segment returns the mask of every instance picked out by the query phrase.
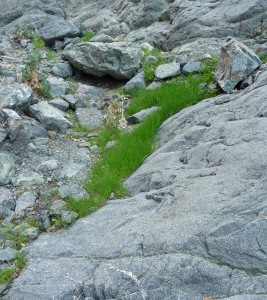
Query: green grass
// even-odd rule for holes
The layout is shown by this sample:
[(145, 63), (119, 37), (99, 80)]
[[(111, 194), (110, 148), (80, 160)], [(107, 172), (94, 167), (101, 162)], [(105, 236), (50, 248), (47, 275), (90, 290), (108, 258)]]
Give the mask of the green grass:
[(15, 34), (21, 37), (27, 38), (30, 39), (35, 48), (39, 49), (44, 47), (45, 45), (44, 41), (39, 37), (39, 35), (28, 26), (27, 25), (20, 27), (17, 24), (15, 27)]
[(47, 50), (47, 54), (46, 58), (48, 61), (52, 61), (56, 59), (57, 55), (57, 52), (49, 49)]
[(26, 263), (26, 259), (24, 254), (20, 253), (14, 257), (14, 261), (12, 266), (8, 268), (1, 270), (0, 275), (0, 285), (6, 283), (10, 286), (14, 278), (18, 276), (21, 270), (25, 267)]
[(2, 233), (3, 233), (8, 237), (6, 238), (13, 241), (15, 245), (17, 250), (20, 250), (22, 248), (22, 244), (26, 243), (27, 242), (26, 238), (21, 234), (22, 229), (21, 231), (14, 231), (11, 226), (9, 226), (7, 227), (2, 229)]
[[(211, 72), (214, 68), (214, 64), (212, 63), (204, 68), (202, 73), (198, 76), (183, 77), (164, 84), (159, 88), (155, 90), (136, 91), (133, 95), (133, 99), (130, 107), (127, 112), (129, 114), (137, 112), (141, 109), (150, 107), (156, 104), (162, 108), (155, 112), (146, 119), (142, 124), (132, 131), (127, 133), (116, 133), (117, 141), (115, 146), (102, 153), (102, 155), (93, 167), (88, 181), (87, 188), (90, 198), (78, 201), (71, 199), (68, 202), (69, 208), (79, 213), (80, 216), (84, 216), (102, 206), (112, 193), (119, 197), (127, 195), (127, 191), (121, 181), (134, 172), (141, 164), (148, 155), (154, 150), (156, 133), (159, 127), (166, 119), (188, 106), (195, 104), (201, 100), (213, 95), (217, 92), (211, 92), (206, 88), (200, 88), (200, 83), (209, 83), (213, 77)], [(99, 135), (102, 146), (110, 139), (115, 136), (105, 128)]]
[(32, 40), (32, 44), (33, 44), (35, 48), (40, 49), (44, 47), (45, 45), (44, 41), (38, 36), (37, 36), (33, 39)]
[(81, 39), (80, 42), (89, 42), (96, 34), (92, 31), (88, 31)]
[(267, 55), (261, 55), (260, 58), (263, 64), (267, 63)]

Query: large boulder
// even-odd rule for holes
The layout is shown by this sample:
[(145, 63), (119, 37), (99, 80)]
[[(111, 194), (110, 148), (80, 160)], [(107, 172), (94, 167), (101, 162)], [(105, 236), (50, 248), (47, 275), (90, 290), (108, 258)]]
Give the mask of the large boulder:
[(28, 266), (14, 282), (9, 295), (11, 299), (75, 299), (81, 295), (86, 299), (186, 299), (190, 300), (217, 299), (265, 299), (267, 294), (266, 257), (267, 249), (266, 236), (267, 224), (266, 197), (267, 155), (266, 157), (267, 127), (265, 96), (267, 91), (267, 71), (258, 77), (258, 81), (239, 94), (223, 95), (203, 101), (178, 113), (166, 121), (160, 128), (157, 138), (158, 148), (126, 182), (133, 197), (108, 201), (106, 205), (90, 215), (78, 221), (68, 230), (42, 235), (28, 247)]
[(119, 80), (124, 79), (129, 79), (133, 77), (140, 67), (142, 58), (142, 52), (139, 46), (135, 44), (123, 42), (111, 43), (101, 43), (95, 42), (91, 43), (85, 43), (77, 44), (73, 49), (68, 51), (66, 54), (67, 59), (71, 62), (72, 65), (86, 73), (99, 77), (101, 77), (105, 75), (109, 75)]
[(232, 91), (238, 83), (242, 81), (257, 68), (261, 65), (261, 61), (257, 55), (250, 49), (242, 43), (230, 37), (226, 41), (222, 48), (221, 54), (216, 68), (215, 75), (217, 81), (223, 90), (228, 93)]
[(68, 37), (73, 38), (71, 37), (76, 37), (80, 35), (80, 31), (75, 25), (70, 22), (63, 20), (60, 19), (56, 19), (52, 22), (50, 22), (45, 26), (39, 30), (39, 34), (42, 39), (47, 45), (51, 45), (55, 40), (59, 40)]
[(4, 84), (0, 84), (0, 109), (2, 108), (6, 108), (11, 109), (19, 113), (26, 110), (29, 106), (34, 104), (38, 102), (37, 101), (31, 88), (25, 84), (20, 84), (16, 83), (8, 85)]
[(31, 113), (46, 129), (51, 130), (55, 130), (60, 132), (64, 132), (68, 129), (74, 126), (73, 125), (73, 124), (67, 120), (64, 116), (64, 113), (59, 110), (51, 105), (50, 105), (45, 101), (40, 102), (40, 103), (30, 106), (29, 109)]

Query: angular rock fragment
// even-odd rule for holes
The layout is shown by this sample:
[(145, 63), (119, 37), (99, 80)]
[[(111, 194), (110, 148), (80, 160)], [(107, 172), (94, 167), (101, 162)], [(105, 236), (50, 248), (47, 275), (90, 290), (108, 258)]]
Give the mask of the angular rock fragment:
[(250, 75), (253, 71), (261, 65), (261, 61), (259, 58), (252, 50), (242, 43), (234, 39), (235, 38), (228, 37), (225, 43), (222, 47), (220, 58), (216, 68), (215, 75), (217, 81), (220, 86), (225, 92), (230, 93), (236, 86), (240, 82)]
[(59, 62), (54, 65), (52, 69), (52, 74), (58, 77), (65, 79), (72, 76), (73, 74), (73, 70), (71, 64), (68, 62)]
[(140, 67), (142, 58), (142, 52), (139, 46), (135, 44), (123, 42), (113, 43), (104, 43), (91, 42), (78, 44), (71, 50), (67, 51), (66, 56), (72, 65), (86, 73), (99, 77), (107, 75), (119, 80), (132, 78)]
[(53, 78), (48, 78), (47, 81), (49, 84), (50, 88), (49, 93), (50, 91), (51, 96), (55, 98), (66, 94), (69, 88), (69, 84), (65, 81), (64, 82), (63, 78), (59, 78), (51, 77)]
[(188, 61), (183, 67), (182, 69), (182, 73), (185, 74), (196, 73), (200, 71), (203, 67), (201, 63), (199, 62), (192, 61)]
[(146, 87), (145, 79), (144, 76), (144, 72), (142, 71), (136, 75), (129, 81), (128, 81), (124, 87), (125, 90), (127, 91), (135, 89), (145, 89)]
[(179, 76), (181, 73), (180, 64), (178, 63), (172, 63), (168, 64), (165, 64), (158, 66), (156, 70), (155, 75), (156, 78), (161, 80), (175, 76)]
[(1, 152), (0, 155), (0, 185), (5, 185), (10, 183), (13, 178), (15, 170), (14, 171), (15, 166), (14, 157), (9, 154)]
[(152, 113), (161, 108), (159, 107), (154, 106), (148, 109), (141, 110), (141, 111), (133, 115), (126, 118), (127, 122), (130, 124), (134, 124), (139, 123), (145, 120), (146, 117)]
[(86, 127), (90, 130), (96, 129), (97, 128), (101, 126), (104, 122), (104, 117), (102, 113), (98, 110), (90, 107), (91, 108), (78, 108), (75, 113), (75, 116), (79, 124)]
[(14, 111), (10, 109), (4, 109), (3, 108), (2, 113), (4, 116), (4, 118), (7, 118), (6, 123), (8, 136), (11, 142), (15, 140), (17, 137), (19, 133), (22, 128), (22, 118)]

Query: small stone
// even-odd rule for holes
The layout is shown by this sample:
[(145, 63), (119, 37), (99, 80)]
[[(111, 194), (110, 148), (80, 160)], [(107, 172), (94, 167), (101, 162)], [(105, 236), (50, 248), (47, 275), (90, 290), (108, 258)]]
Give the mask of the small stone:
[(133, 115), (126, 118), (127, 122), (130, 124), (134, 124), (139, 123), (145, 120), (146, 117), (152, 113), (161, 108), (154, 106), (148, 109), (141, 110), (141, 111)]
[(72, 76), (73, 74), (73, 70), (71, 64), (68, 62), (59, 62), (54, 65), (52, 69), (52, 74), (58, 77), (66, 79), (67, 78)]
[(48, 103), (50, 104), (61, 110), (65, 112), (69, 109), (69, 104), (68, 102), (61, 99), (56, 99), (52, 100)]
[(116, 145), (116, 141), (110, 141), (105, 145), (105, 149), (109, 149), (115, 146)]
[(5, 263), (10, 263), (13, 259), (14, 261), (15, 255), (19, 252), (14, 249), (8, 247), (4, 249), (0, 249), (0, 264)]
[(78, 217), (79, 216), (78, 213), (71, 211), (64, 211), (61, 216), (61, 218), (63, 223), (72, 224)]
[(21, 232), (21, 235), (25, 237), (28, 241), (31, 240), (35, 239), (38, 235), (38, 233), (39, 233), (37, 228), (33, 227), (29, 227), (31, 228), (25, 229), (25, 230)]
[(200, 62), (188, 61), (184, 66), (182, 69), (182, 73), (185, 74), (196, 73), (200, 71), (203, 67), (203, 66)]
[(95, 154), (96, 153), (99, 151), (99, 147), (96, 145), (94, 145), (90, 147), (90, 151)]
[(64, 199), (72, 198), (76, 200), (84, 199), (89, 197), (88, 193), (80, 186), (76, 184), (72, 183), (69, 183), (71, 184), (61, 186), (58, 191), (60, 197)]
[(149, 90), (153, 90), (158, 88), (161, 87), (161, 82), (155, 81), (153, 82), (145, 89)]
[(89, 42), (94, 42), (109, 43), (113, 43), (114, 41), (115, 40), (111, 37), (105, 34), (100, 34), (96, 36), (95, 36), (89, 40), (91, 41)]
[(147, 57), (146, 55), (145, 62), (147, 63), (152, 62), (156, 62), (157, 60), (157, 58), (155, 56), (149, 55)]
[(15, 207), (15, 201), (12, 194), (10, 190), (4, 187), (0, 187), (0, 207), (8, 209), (14, 209)]
[(25, 192), (17, 199), (16, 203), (16, 207), (15, 212), (17, 214), (21, 213), (21, 211), (30, 207), (33, 207), (35, 204), (36, 197), (35, 196), (32, 192)]
[(37, 170), (38, 170), (44, 173), (47, 173), (54, 170), (58, 167), (58, 163), (57, 160), (53, 160), (55, 159), (44, 162), (37, 166)]
[(31, 171), (25, 170), (20, 173), (17, 179), (17, 185), (20, 185), (26, 187), (30, 187), (36, 185), (40, 185), (44, 183), (44, 179), (38, 173)]
[(189, 61), (189, 57), (186, 55), (183, 56), (179, 59), (179, 63), (182, 69)]
[(97, 128), (104, 124), (104, 118), (103, 113), (94, 108), (78, 108), (75, 113), (76, 118), (79, 124), (86, 127), (90, 130), (96, 129)]
[(25, 39), (22, 39), (20, 42), (21, 47), (26, 48), (28, 44), (29, 41)]
[(61, 200), (56, 200), (54, 201), (53, 201), (49, 211), (49, 215), (51, 216), (52, 215), (61, 215), (63, 211), (66, 211), (67, 209), (67, 203), (65, 201)]
[(152, 46), (148, 43), (144, 42), (146, 43), (142, 43), (140, 47), (141, 47), (142, 50), (146, 50), (151, 51), (154, 49), (153, 46)]
[(164, 79), (171, 77), (178, 76), (181, 74), (180, 65), (181, 64), (177, 63), (174, 62), (169, 64), (164, 64), (157, 67), (155, 74), (155, 77), (161, 80)]
[(0, 186), (3, 185), (9, 184), (14, 175), (14, 171), (15, 163), (13, 158), (11, 155), (4, 153), (0, 153)]
[(2, 113), (7, 120), (6, 122), (8, 130), (7, 129), (8, 136), (11, 142), (15, 140), (17, 137), (22, 127), (22, 118), (14, 111), (10, 109), (2, 109)]
[(147, 87), (146, 86), (144, 75), (144, 72), (140, 72), (129, 81), (125, 84), (124, 89), (127, 91), (135, 89), (139, 89), (143, 90)]
[(48, 78), (47, 80), (50, 86), (50, 92), (51, 96), (55, 98), (66, 94), (69, 88), (69, 84), (61, 78), (57, 78), (53, 77), (52, 78)]
[(64, 95), (63, 98), (66, 102), (68, 102), (71, 109), (75, 109), (75, 104), (76, 100), (73, 95), (67, 94), (69, 95)]

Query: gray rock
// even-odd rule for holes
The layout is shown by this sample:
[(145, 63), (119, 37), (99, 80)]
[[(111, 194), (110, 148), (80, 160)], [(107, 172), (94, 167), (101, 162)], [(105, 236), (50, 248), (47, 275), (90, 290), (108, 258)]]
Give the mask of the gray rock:
[(30, 41), (26, 39), (22, 39), (20, 42), (21, 47), (26, 48), (29, 42)]
[(5, 209), (14, 209), (15, 207), (15, 201), (13, 196), (10, 190), (4, 187), (0, 187), (0, 207)]
[(202, 63), (199, 62), (189, 61), (183, 66), (182, 71), (182, 73), (185, 74), (198, 73), (203, 67)]
[(56, 40), (49, 46), (54, 50), (59, 50), (64, 48), (65, 46), (65, 42), (61, 40)]
[(60, 187), (58, 190), (59, 196), (64, 199), (72, 198), (76, 200), (84, 199), (89, 197), (87, 192), (80, 186), (76, 184), (72, 183), (69, 184), (60, 186)]
[(161, 87), (161, 82), (155, 81), (153, 82), (148, 86), (147, 87), (146, 89), (149, 90), (157, 89), (157, 88)]
[(68, 179), (72, 179), (77, 178), (75, 179), (83, 180), (87, 178), (87, 172), (86, 168), (87, 164), (83, 163), (85, 162), (78, 163), (71, 161), (70, 161), (63, 166), (61, 170), (57, 172), (56, 176), (56, 180), (61, 182), (64, 180)]
[(72, 76), (73, 74), (73, 70), (71, 64), (68, 62), (59, 62), (54, 65), (52, 69), (52, 74), (58, 77), (65, 79)]
[(64, 95), (63, 98), (69, 105), (70, 108), (73, 109), (75, 108), (75, 104), (76, 100), (73, 95), (67, 94), (69, 95)]
[(90, 147), (90, 151), (95, 154), (96, 153), (99, 151), (99, 147), (96, 145), (94, 145)]
[(30, 105), (37, 103), (37, 99), (36, 99), (32, 90), (28, 85), (22, 84), (15, 83), (15, 84), (6, 85), (4, 84), (0, 84), (0, 109), (2, 108), (6, 108), (11, 109), (19, 113), (26, 110)]
[(152, 51), (154, 48), (153, 46), (146, 42), (144, 44), (143, 42), (140, 46), (142, 50)]
[(186, 55), (182, 56), (179, 60), (179, 62), (181, 69), (189, 62), (189, 57)]
[(3, 66), (0, 66), (0, 75), (2, 78), (0, 79), (4, 80), (5, 83), (10, 84), (15, 83), (17, 80), (17, 73), (14, 71), (12, 71), (7, 68)]
[(161, 108), (154, 106), (148, 109), (141, 110), (141, 111), (133, 115), (126, 118), (127, 122), (130, 124), (134, 124), (139, 123), (144, 121), (146, 117), (147, 117), (151, 114)]
[(125, 22), (122, 22), (122, 23), (109, 26), (108, 28), (101, 29), (100, 32), (110, 36), (113, 38), (116, 38), (117, 36), (124, 35), (128, 34), (130, 32), (130, 28), (128, 26)]
[(244, 89), (253, 84), (253, 79), (252, 75), (250, 75), (244, 80), (243, 80), (240, 86), (240, 89)]
[(165, 64), (158, 66), (156, 70), (155, 75), (156, 78), (161, 80), (164, 79), (176, 76), (179, 76), (181, 73), (180, 64), (178, 63), (171, 63), (169, 64)]
[(2, 109), (2, 112), (1, 112), (7, 120), (6, 121), (7, 129), (7, 133), (10, 140), (12, 142), (16, 139), (19, 134), (19, 133), (22, 128), (22, 118), (14, 111), (10, 109)]
[(15, 213), (18, 214), (22, 212), (22, 210), (26, 209), (30, 207), (33, 207), (35, 204), (36, 199), (35, 195), (31, 192), (24, 192), (16, 201), (16, 206)]
[(139, 46), (134, 44), (121, 42), (115, 43), (92, 43), (82, 43), (75, 46), (73, 50), (69, 50), (66, 55), (71, 64), (80, 70), (84, 71), (86, 73), (96, 76), (101, 77), (105, 75), (110, 75), (110, 76), (120, 80), (123, 79), (129, 79), (133, 77), (140, 67), (141, 63), (142, 56), (142, 52)]
[(54, 21), (49, 23), (38, 31), (41, 38), (47, 45), (51, 45), (55, 40), (58, 40), (63, 39), (67, 37), (75, 37), (79, 36), (80, 32), (78, 28), (73, 24), (70, 22), (63, 20), (59, 19), (55, 19)]
[(42, 171), (40, 172), (46, 173), (56, 170), (58, 166), (58, 164), (57, 160), (53, 159), (52, 160), (46, 161), (42, 163), (37, 166), (37, 170)]
[(76, 100), (78, 100), (81, 98), (85, 100), (95, 100), (105, 91), (104, 89), (89, 85), (87, 85), (81, 84), (76, 91), (75, 96)]
[(17, 181), (17, 185), (20, 185), (24, 187), (28, 187), (40, 185), (44, 183), (44, 178), (43, 180), (42, 176), (37, 173), (32, 171), (24, 170), (18, 176)]
[(15, 255), (19, 252), (13, 249), (8, 247), (9, 248), (1, 249), (0, 250), (0, 264), (5, 263), (9, 263), (14, 260), (15, 256)]
[(75, 113), (75, 116), (79, 124), (86, 127), (90, 130), (96, 129), (97, 128), (104, 124), (104, 118), (102, 112), (94, 108), (90, 108), (92, 107), (88, 108), (78, 108)]
[(50, 104), (61, 110), (65, 112), (69, 109), (69, 104), (68, 102), (61, 99), (54, 99), (50, 101), (49, 104)]
[(0, 155), (0, 186), (3, 185), (9, 184), (13, 178), (15, 170), (15, 163), (13, 158), (14, 157), (9, 154), (1, 152)]
[(64, 82), (63, 78), (59, 78), (51, 77), (52, 78), (48, 78), (47, 81), (49, 83), (50, 87), (50, 92), (51, 96), (55, 98), (66, 94), (69, 88), (69, 84), (65, 81)]
[(0, 36), (0, 51), (3, 51), (1, 52), (6, 53), (12, 50), (12, 47), (10, 42), (8, 38), (9, 37), (4, 36)]
[(34, 227), (29, 227), (31, 228), (28, 228), (22, 231), (21, 234), (22, 236), (26, 238), (27, 242), (28, 241), (35, 239), (38, 235), (39, 234), (38, 229)]
[(144, 76), (144, 72), (142, 71), (136, 75), (129, 81), (125, 84), (124, 89), (127, 91), (135, 89), (145, 89), (146, 87), (145, 79)]
[(33, 139), (40, 137), (45, 137), (47, 136), (47, 132), (45, 128), (38, 123), (38, 122), (34, 120), (30, 121), (26, 120), (23, 120), (23, 127), (27, 130), (28, 130), (30, 134), (30, 138)]
[(65, 201), (61, 200), (57, 200), (53, 201), (49, 211), (49, 215), (51, 216), (54, 215), (52, 216), (61, 215), (62, 213), (62, 212), (67, 210), (67, 203)]
[(54, 107), (50, 105), (45, 101), (40, 102), (40, 103), (30, 106), (29, 109), (32, 114), (46, 129), (51, 130), (55, 130), (60, 132), (64, 132), (69, 128), (73, 127), (73, 124), (66, 119), (63, 116), (61, 111)]
[(217, 81), (221, 87), (225, 92), (230, 93), (234, 89), (237, 84), (243, 80), (257, 68), (261, 65), (261, 61), (255, 53), (244, 44), (230, 37), (228, 37), (225, 44), (223, 45), (221, 54), (216, 68), (215, 75)]
[(61, 218), (63, 223), (72, 224), (78, 217), (79, 216), (78, 213), (71, 211), (65, 211), (63, 212), (62, 213)]
[(7, 137), (7, 133), (6, 129), (2, 126), (0, 124), (0, 145)]
[(101, 34), (94, 36), (91, 40), (90, 38), (90, 42), (94, 42), (109, 43), (113, 43), (114, 41), (115, 40), (111, 37), (107, 35), (102, 33), (103, 34)]
[(146, 55), (145, 62), (147, 63), (152, 62), (156, 62), (157, 60), (157, 58), (155, 56), (149, 55), (147, 57)]

